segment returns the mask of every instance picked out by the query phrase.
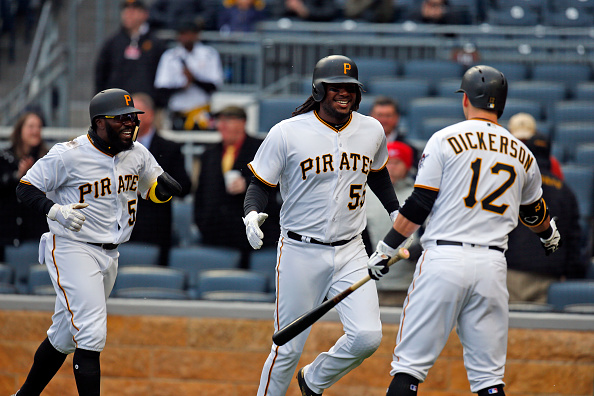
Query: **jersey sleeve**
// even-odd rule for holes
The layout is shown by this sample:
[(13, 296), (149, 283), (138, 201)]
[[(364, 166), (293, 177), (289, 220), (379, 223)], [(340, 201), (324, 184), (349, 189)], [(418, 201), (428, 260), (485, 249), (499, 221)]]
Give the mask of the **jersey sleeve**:
[(387, 144), (387, 140), (385, 134), (382, 129), (381, 138), (381, 142), (374, 158), (371, 168), (372, 171), (378, 171), (382, 169), (386, 166), (389, 156), (388, 157)]
[(542, 195), (542, 177), (539, 168), (535, 160), (532, 165), (529, 169), (526, 176), (526, 182), (522, 188), (521, 205), (525, 205), (533, 203), (540, 199)]
[(256, 177), (265, 184), (272, 187), (276, 187), (279, 182), (281, 174), (286, 164), (287, 152), (286, 142), (283, 136), (280, 126), (277, 123), (270, 131), (259, 148), (253, 160), (248, 165)]
[(144, 199), (148, 199), (148, 193), (153, 184), (155, 183), (159, 175), (163, 174), (163, 170), (154, 157), (145, 146), (137, 145), (142, 148), (138, 150), (141, 156), (143, 161), (143, 165), (139, 175), (139, 193)]
[(441, 139), (438, 139), (434, 134), (429, 140), (426, 145), (422, 155), (419, 161), (417, 176), (415, 182), (415, 187), (423, 188), (436, 191), (440, 189), (444, 163), (443, 155), (440, 149)]
[(47, 154), (37, 161), (33, 165), (22, 178), (20, 182), (33, 185), (45, 193), (55, 190), (67, 182), (68, 177), (68, 173), (61, 154), (61, 143), (53, 146)]

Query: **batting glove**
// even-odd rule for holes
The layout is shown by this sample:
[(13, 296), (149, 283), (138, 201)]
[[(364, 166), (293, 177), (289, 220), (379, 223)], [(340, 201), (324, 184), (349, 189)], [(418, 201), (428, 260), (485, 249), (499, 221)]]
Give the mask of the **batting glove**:
[(391, 247), (380, 240), (377, 245), (376, 250), (369, 259), (367, 263), (368, 268), (368, 272), (371, 278), (377, 281), (378, 280), (389, 271), (388, 262), (392, 256), (396, 255), (397, 249)]
[(47, 216), (50, 220), (56, 221), (62, 225), (66, 229), (76, 232), (80, 231), (81, 228), (86, 217), (78, 210), (87, 207), (89, 203), (74, 203), (72, 204), (64, 205), (54, 204), (50, 209)]
[(263, 233), (260, 228), (260, 227), (267, 218), (269, 214), (263, 213), (259, 213), (255, 211), (250, 211), (243, 220), (246, 227), (246, 232), (247, 238), (250, 244), (253, 249), (260, 249), (263, 244)]
[(546, 239), (540, 238), (541, 243), (545, 251), (546, 256), (548, 256), (552, 253), (559, 249), (562, 243), (561, 236), (557, 228), (555, 220), (556, 220), (556, 216), (550, 220), (550, 225), (552, 229), (552, 233), (550, 237)]
[(182, 192), (182, 188), (180, 184), (170, 175), (166, 172), (163, 172), (157, 179), (157, 185), (155, 188), (155, 194), (158, 199), (162, 201), (167, 201), (173, 196), (180, 196)]

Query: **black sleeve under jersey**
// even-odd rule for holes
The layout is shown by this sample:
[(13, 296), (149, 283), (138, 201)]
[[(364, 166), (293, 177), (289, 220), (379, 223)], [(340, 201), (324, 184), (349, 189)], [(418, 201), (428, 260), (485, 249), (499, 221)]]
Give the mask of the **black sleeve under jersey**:
[(422, 225), (430, 213), (438, 195), (438, 191), (431, 190), (419, 187), (415, 187), (410, 197), (408, 198), (399, 212), (401, 214), (409, 220), (418, 225)]
[(384, 167), (382, 170), (375, 172), (370, 172), (367, 181), (371, 189), (378, 198), (388, 213), (392, 213), (394, 211), (399, 209), (400, 205), (391, 182), (388, 170)]
[(252, 176), (251, 182), (247, 189), (246, 194), (244, 201), (244, 215), (247, 215), (250, 211), (255, 211), (259, 213), (264, 211), (268, 203), (270, 193), (275, 189), (267, 185), (262, 182), (254, 176)]
[(44, 193), (36, 187), (28, 183), (19, 182), (16, 188), (16, 194), (18, 199), (24, 204), (28, 207), (46, 216), (51, 207), (55, 204), (52, 200), (48, 199)]

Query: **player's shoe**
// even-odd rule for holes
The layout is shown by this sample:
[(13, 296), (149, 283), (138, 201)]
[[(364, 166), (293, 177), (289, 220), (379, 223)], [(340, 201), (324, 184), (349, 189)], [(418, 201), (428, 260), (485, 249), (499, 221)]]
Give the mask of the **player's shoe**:
[(304, 378), (304, 368), (301, 368), (298, 373), (297, 376), (298, 384), (300, 388), (302, 396), (321, 396), (321, 393), (319, 394), (312, 391), (307, 385)]

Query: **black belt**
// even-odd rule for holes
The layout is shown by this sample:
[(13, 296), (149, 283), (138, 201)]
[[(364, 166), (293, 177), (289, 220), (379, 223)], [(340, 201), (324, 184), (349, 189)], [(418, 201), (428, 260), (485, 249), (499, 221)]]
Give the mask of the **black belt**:
[(106, 250), (112, 250), (116, 249), (119, 245), (120, 244), (104, 243), (100, 243), (86, 242), (89, 244), (100, 247)]
[[(437, 240), (436, 243), (438, 245), (448, 245), (459, 246), (463, 246), (463, 242), (451, 241), (441, 240)], [(488, 246), (489, 249), (498, 251), (504, 253), (504, 249), (497, 246)], [(480, 246), (482, 245), (474, 244), (468, 244), (472, 247), (476, 246)]]
[(287, 232), (288, 237), (294, 240), (300, 241), (303, 242), (308, 242), (314, 244), (329, 246), (340, 246), (344, 245), (353, 240), (356, 236), (353, 237), (347, 240), (343, 240), (334, 242), (325, 243), (312, 238), (304, 237), (294, 232), (290, 231)]

